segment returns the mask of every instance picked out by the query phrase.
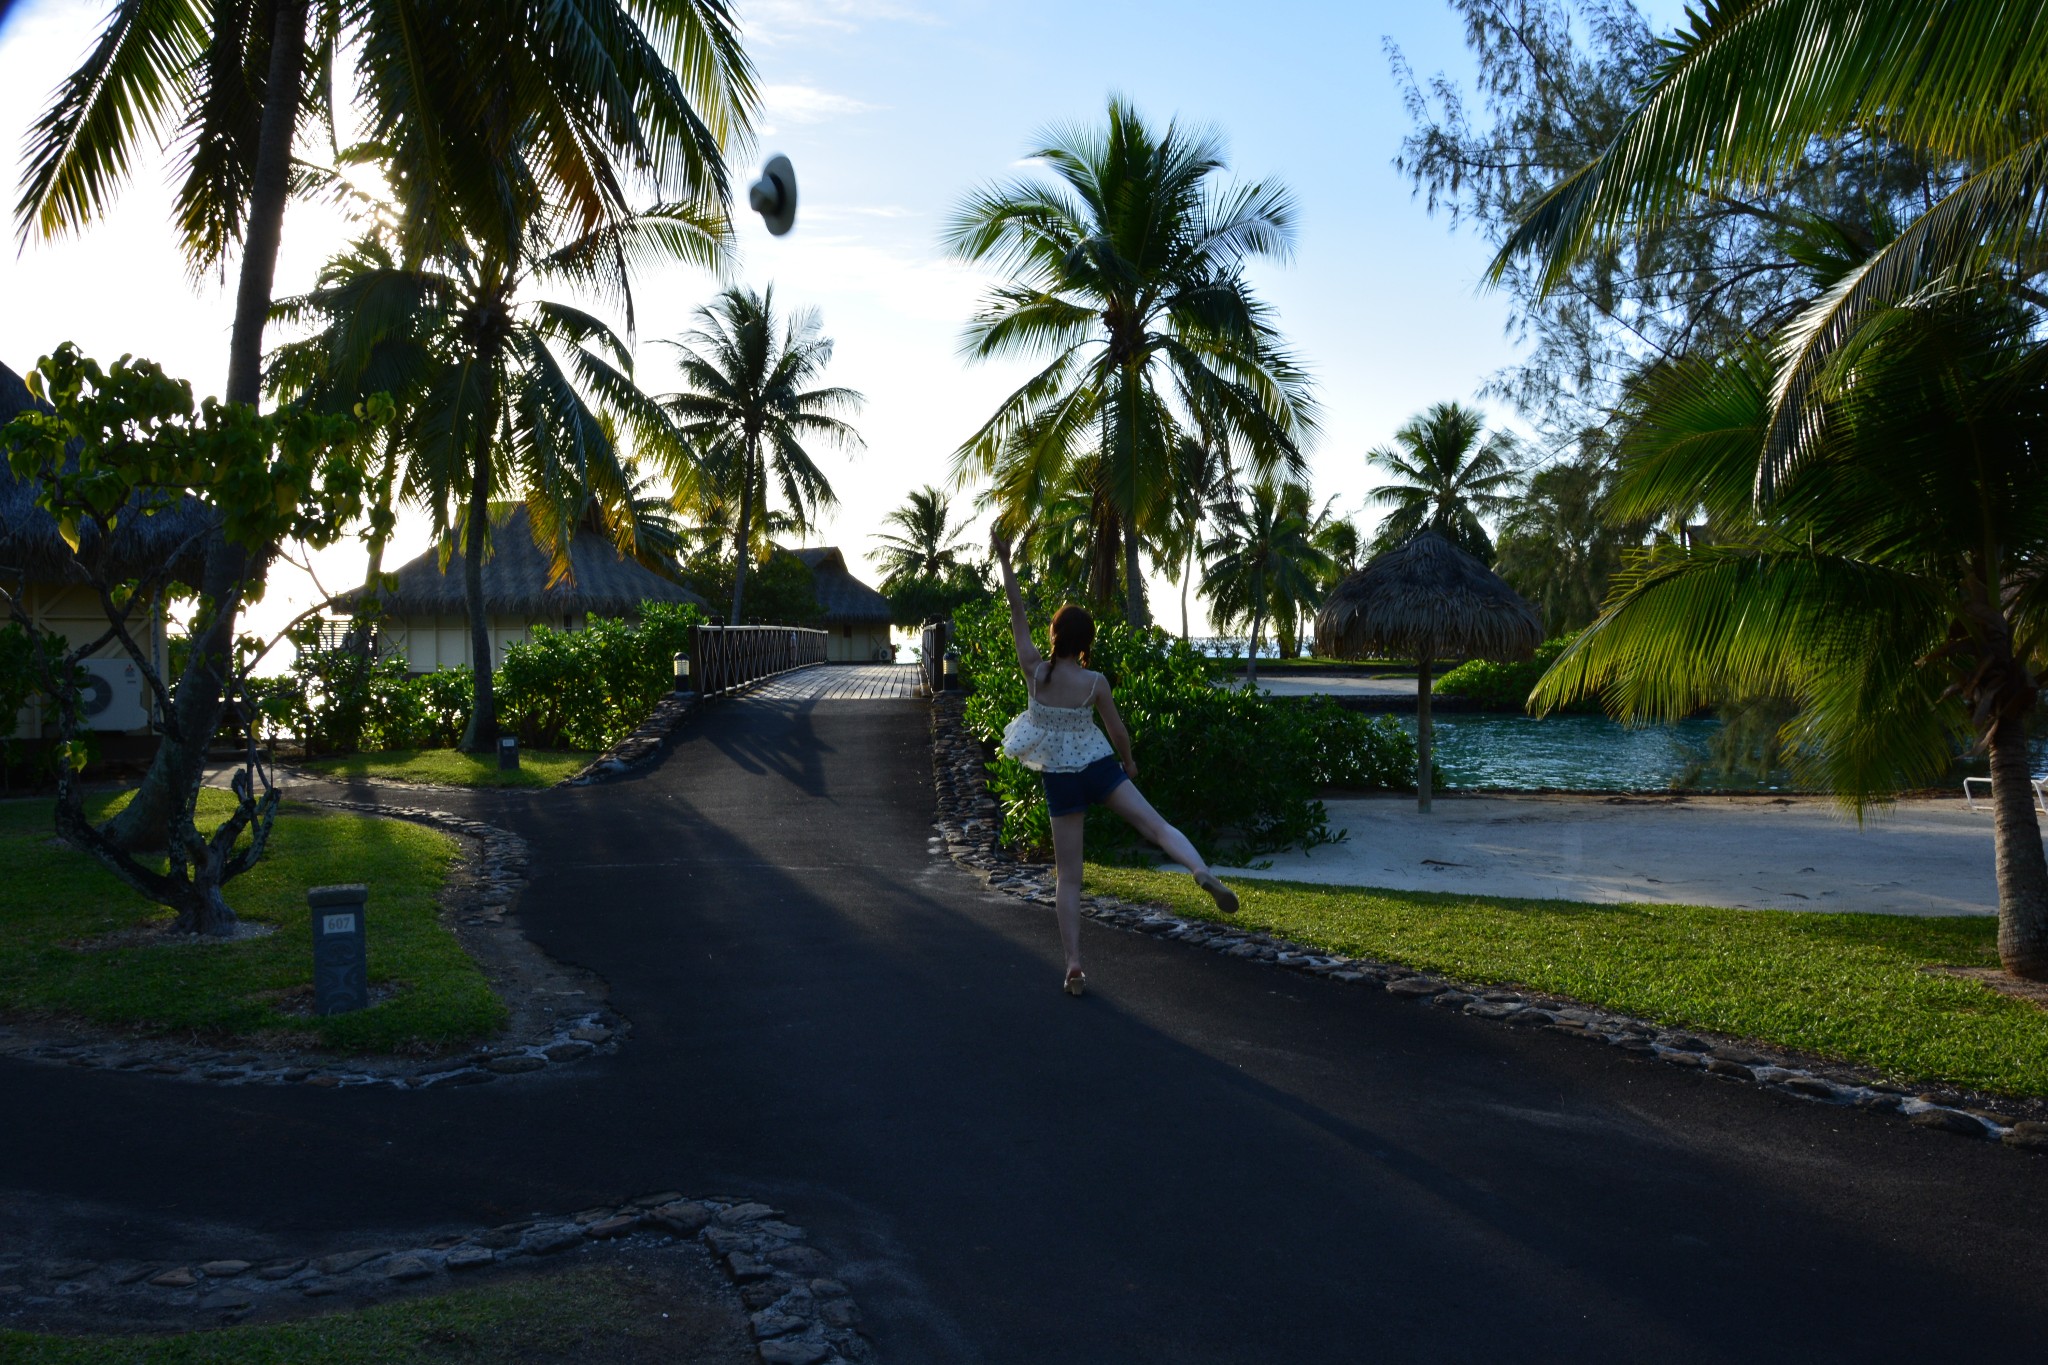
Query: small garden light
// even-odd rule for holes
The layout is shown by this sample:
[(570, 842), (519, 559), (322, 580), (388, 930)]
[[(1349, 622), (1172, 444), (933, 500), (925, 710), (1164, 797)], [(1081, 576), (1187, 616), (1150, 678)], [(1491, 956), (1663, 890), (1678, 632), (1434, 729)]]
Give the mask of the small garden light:
[(675, 684), (674, 689), (678, 694), (691, 691), (691, 665), (689, 657), (682, 653), (677, 653), (673, 658), (674, 680)]

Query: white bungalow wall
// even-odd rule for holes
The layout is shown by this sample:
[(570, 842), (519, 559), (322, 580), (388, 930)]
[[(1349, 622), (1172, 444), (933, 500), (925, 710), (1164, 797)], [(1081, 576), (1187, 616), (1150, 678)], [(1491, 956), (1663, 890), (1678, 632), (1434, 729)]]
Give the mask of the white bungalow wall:
[[(463, 616), (434, 615), (387, 618), (379, 625), (380, 655), (404, 659), (409, 672), (424, 673), (443, 667), (468, 667), (471, 661), (468, 619)], [(508, 646), (531, 641), (536, 626), (565, 631), (581, 630), (587, 621), (584, 614), (549, 617), (491, 615), (488, 620), (493, 652), (493, 668), (502, 667)]]
[[(82, 587), (29, 583), (22, 590), (23, 604), (38, 630), (59, 635), (70, 648), (85, 644), (106, 631), (107, 619), (96, 596)], [(44, 705), (33, 700), (16, 714), (13, 736), (22, 740), (42, 736), (46, 719), (54, 725), (55, 714), (46, 715)], [(144, 646), (160, 676), (166, 667), (167, 653), (166, 629), (160, 611), (149, 622)], [(119, 643), (108, 642), (89, 657), (117, 659), (126, 657)], [(145, 735), (151, 732), (146, 727), (125, 733)]]
[(883, 661), (887, 659), (892, 632), (886, 623), (841, 622), (827, 624), (827, 661), (868, 663), (877, 661), (878, 650)]

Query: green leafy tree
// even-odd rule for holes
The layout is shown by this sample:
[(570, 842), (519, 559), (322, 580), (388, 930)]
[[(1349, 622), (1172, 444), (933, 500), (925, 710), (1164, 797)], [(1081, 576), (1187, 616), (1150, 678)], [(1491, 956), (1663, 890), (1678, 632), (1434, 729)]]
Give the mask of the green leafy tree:
[(696, 310), (699, 326), (672, 344), (679, 356), (683, 388), (659, 400), (699, 455), (698, 478), (709, 480), (725, 498), (737, 501), (730, 624), (742, 621), (752, 539), (749, 530), (765, 515), (771, 475), (792, 513), (807, 524), (819, 508), (836, 504), (836, 495), (805, 444), (820, 442), (839, 448), (860, 448), (860, 437), (841, 415), (859, 411), (863, 396), (844, 387), (812, 387), (831, 359), (832, 342), (822, 334), (816, 310), (800, 309), (778, 323), (772, 286), (759, 293), (744, 287), (727, 288), (713, 303)]
[[(331, 188), (294, 161), (294, 141), (310, 123), (323, 123), (332, 141), (340, 94), (356, 96), (356, 116), (412, 226), (432, 241), (461, 234), (515, 239), (526, 208), (522, 194), (508, 192), (508, 129), (542, 129), (545, 152), (524, 167), (544, 197), (566, 206), (583, 234), (629, 212), (628, 186), (650, 186), (654, 195), (722, 208), (728, 193), (721, 149), (746, 140), (758, 96), (732, 17), (720, 0), (565, 0), (540, 12), (491, 0), (439, 0), (429, 5), (227, 4), (188, 0), (120, 0), (88, 52), (31, 130), (17, 217), (23, 239), (73, 233), (107, 211), (148, 139), (173, 151), (180, 173), (175, 212), (182, 246), (195, 271), (218, 269), (241, 247), (225, 399), (254, 405), (260, 396), (262, 348), (286, 206), (295, 180), (310, 189)], [(174, 691), (184, 731), (209, 734), (221, 721), (220, 679), (227, 677), (236, 621), (229, 615), (199, 635)], [(114, 833), (129, 848), (160, 842), (175, 794), (203, 761), (204, 746), (164, 745)], [(268, 570), (268, 547), (241, 550), (218, 534), (209, 544), (202, 589), (219, 601)], [(354, 53), (354, 82), (339, 68)]]
[(1436, 404), (1397, 430), (1392, 446), (1376, 447), (1367, 453), (1367, 464), (1391, 478), (1368, 492), (1369, 500), (1390, 507), (1375, 538), (1376, 553), (1396, 548), (1424, 529), (1433, 530), (1483, 562), (1492, 562), (1495, 548), (1482, 520), (1503, 512), (1518, 474), (1510, 459), (1516, 446), (1506, 433), (1486, 433), (1482, 413), (1454, 402)]
[(1948, 173), (1925, 180), (1921, 199), (1898, 201), (1908, 211), (1897, 233), (1837, 233), (1837, 261), (1854, 261), (1778, 335), (1785, 361), (1774, 375), (1771, 419), (1758, 487), (1766, 492), (1822, 433), (1807, 394), (1833, 351), (1847, 344), (1861, 322), (1940, 280), (1980, 276), (2036, 309), (2048, 304), (2036, 284), (2048, 263), (2041, 244), (2048, 221), (2048, 137), (2037, 112), (2048, 105), (2048, 12), (2038, 5), (1983, 4), (1973, 0), (1753, 0), (1695, 8), (1646, 83), (1630, 94), (1616, 131), (1521, 211), (1493, 264), (1497, 278), (1526, 260), (1540, 289), (1555, 289), (1582, 262), (1636, 243), (1639, 248), (1695, 207), (1775, 184), (1832, 138), (1879, 138)]
[[(190, 387), (146, 361), (122, 361), (104, 370), (68, 344), (40, 363), (28, 382), (47, 408), (21, 412), (0, 433), (14, 477), (35, 484), (38, 505), (54, 518), (71, 556), (63, 577), (91, 592), (105, 616), (106, 629), (55, 658), (39, 653), (39, 689), (55, 703), (57, 721), (55, 825), (59, 837), (95, 858), (141, 895), (176, 910), (179, 931), (226, 936), (237, 920), (222, 895), (223, 885), (255, 865), (265, 851), (279, 796), (253, 740), (231, 786), (236, 808), (212, 831), (198, 828), (199, 768), (176, 790), (167, 829), (168, 860), (161, 868), (139, 859), (83, 811), (80, 662), (112, 644), (138, 669), (157, 709), (163, 744), (204, 747), (214, 731), (190, 732), (147, 648), (149, 614), (166, 589), (169, 563), (139, 581), (110, 581), (82, 545), (108, 539), (124, 518), (148, 515), (166, 499), (196, 498), (230, 542), (250, 552), (289, 539), (317, 546), (333, 543), (361, 512), (364, 480), (356, 444), (364, 430), (353, 418), (293, 410), (262, 417), (246, 404), (194, 403)], [(220, 597), (201, 589), (194, 605), (193, 630), (201, 633), (222, 616), (232, 619), (261, 582), (242, 580)], [(244, 648), (219, 686), (240, 706), (250, 700), (249, 675), (265, 650)], [(24, 601), (2, 588), (0, 597), (15, 624), (37, 629)], [(372, 426), (383, 413), (366, 412)]]
[(1495, 568), (1543, 617), (1546, 638), (1572, 634), (1595, 619), (1628, 550), (1641, 546), (1650, 529), (1640, 518), (1619, 521), (1608, 508), (1615, 471), (1613, 454), (1602, 432), (1588, 432), (1577, 455), (1537, 470), (1503, 515)]
[[(1814, 295), (1805, 260), (1817, 253), (1866, 253), (1886, 234), (1883, 224), (1948, 191), (1959, 179), (1955, 168), (1866, 128), (1848, 128), (1785, 147), (1789, 155), (1769, 175), (1719, 181), (1710, 193), (1674, 201), (1641, 232), (1608, 236), (1556, 273), (1530, 255), (1498, 261), (1497, 285), (1512, 297), (1523, 357), (1494, 377), (1487, 390), (1514, 403), (1562, 444), (1605, 421), (1644, 371), (1694, 350), (1716, 351), (1784, 326)], [(1630, 0), (1451, 0), (1479, 74), (1469, 93), (1444, 76), (1421, 82), (1391, 44), (1389, 54), (1414, 126), (1397, 161), (1431, 208), (1498, 248), (1550, 193), (1617, 142), (1645, 90), (1657, 84), (1673, 51)], [(1772, 5), (1721, 6), (1748, 24)], [(1745, 122), (1768, 102), (1742, 108)]]
[(945, 239), (959, 259), (997, 267), (1007, 278), (989, 291), (966, 332), (964, 351), (973, 360), (1026, 355), (1047, 361), (954, 455), (957, 479), (991, 478), (1003, 522), (1021, 529), (1049, 496), (1078, 487), (1091, 497), (1091, 598), (1104, 601), (1121, 560), (1127, 622), (1148, 623), (1139, 550), (1173, 515), (1175, 437), (1200, 420), (1257, 474), (1301, 475), (1301, 444), (1316, 428), (1308, 377), (1288, 351), (1243, 271), (1255, 259), (1284, 259), (1291, 248), (1294, 205), (1278, 184), (1224, 185), (1221, 141), (1171, 124), (1157, 133), (1126, 103), (1112, 99), (1104, 126), (1055, 129), (1030, 154), (1053, 178), (1024, 178), (976, 191), (956, 212)]
[(1844, 346), (1833, 349), (1811, 392), (1819, 425), (1807, 457), (1790, 471), (1760, 511), (1752, 501), (1772, 420), (1776, 365), (1761, 342), (1718, 362), (1691, 360), (1657, 376), (1626, 444), (1614, 502), (1620, 515), (1655, 518), (1707, 508), (1722, 537), (1710, 546), (1662, 545), (1619, 574), (1606, 610), (1560, 656), (1531, 699), (1542, 707), (1596, 694), (1624, 718), (1677, 718), (1711, 704), (1780, 696), (1798, 705), (1780, 746), (1796, 773), (1859, 810), (1907, 784), (1947, 775), (1960, 743), (1989, 750), (1995, 813), (2000, 955), (2008, 972), (2033, 979), (2048, 977), (2048, 867), (2035, 814), (2025, 730), (2038, 690), (2032, 670), (2048, 622), (2038, 567), (2048, 550), (2048, 482), (2040, 455), (2048, 438), (2048, 350), (2034, 342), (2031, 318), (1998, 292), (1948, 290), (1870, 316)]
[(1197, 560), (1209, 506), (1226, 493), (1232, 479), (1225, 450), (1199, 436), (1183, 433), (1175, 439), (1172, 456), (1174, 469), (1168, 516), (1153, 545), (1159, 560), (1179, 589), (1181, 613), (1180, 639), (1189, 640), (1189, 594), (1197, 574)]
[(965, 524), (952, 521), (950, 500), (942, 490), (931, 486), (910, 492), (905, 504), (884, 516), (884, 524), (896, 529), (873, 537), (882, 547), (883, 580), (880, 586), (885, 595), (901, 583), (913, 580), (940, 581), (966, 566), (966, 547), (959, 534)]
[(1328, 569), (1328, 560), (1314, 542), (1304, 494), (1298, 498), (1270, 480), (1252, 484), (1243, 496), (1219, 503), (1212, 511), (1213, 537), (1204, 543), (1203, 595), (1209, 600), (1211, 617), (1219, 624), (1249, 623), (1247, 683), (1256, 684), (1257, 660), (1266, 621), (1317, 600), (1316, 577)]

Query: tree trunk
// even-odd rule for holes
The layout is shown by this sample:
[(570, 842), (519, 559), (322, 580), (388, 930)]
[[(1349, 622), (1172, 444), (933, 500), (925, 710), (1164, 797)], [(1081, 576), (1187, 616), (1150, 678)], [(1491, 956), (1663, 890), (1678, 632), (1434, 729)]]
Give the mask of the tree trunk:
[(1189, 589), (1194, 569), (1196, 549), (1192, 540), (1180, 584), (1181, 629), (1180, 635), (1183, 642), (1187, 642), (1190, 636), (1189, 625)]
[[(292, 145), (298, 113), (308, 10), (307, 0), (281, 0), (277, 6), (233, 326), (225, 400), (255, 406), (260, 398), (262, 345), (289, 190)], [(162, 849), (178, 793), (197, 787), (220, 715), (236, 625), (232, 610), (196, 639), (174, 692), (175, 728), (167, 716), (166, 733), (134, 798), (104, 831), (117, 847), (129, 850)], [(246, 549), (229, 544), (217, 529), (208, 540), (201, 590), (215, 601), (252, 571), (259, 575), (267, 568), (267, 554), (252, 556)]]
[(2044, 857), (2023, 719), (2015, 714), (1997, 722), (1990, 735), (1989, 754), (1995, 824), (1995, 854), (1999, 904), (1998, 950), (2004, 969), (2013, 976), (2033, 980), (2048, 980), (2048, 857)]
[(733, 595), (728, 624), (734, 626), (742, 623), (743, 594), (749, 563), (750, 533), (753, 510), (754, 477), (753, 466), (754, 443), (750, 440), (748, 446), (747, 466), (743, 473), (738, 530), (736, 540), (736, 568)]
[(494, 699), (493, 656), (482, 579), (489, 510), (490, 453), (488, 439), (481, 442), (473, 471), (469, 505), (464, 531), (464, 589), (470, 629), (473, 673), (473, 708), (459, 746), (466, 753), (484, 753), (494, 748), (497, 737)]
[(1256, 688), (1257, 666), (1263, 618), (1262, 609), (1255, 607), (1248, 647), (1246, 678), (1246, 688)]
[(1151, 625), (1144, 580), (1142, 572), (1139, 537), (1126, 525), (1124, 540), (1124, 561), (1126, 584), (1126, 623), (1134, 627), (1141, 628)]
[(1433, 728), (1431, 706), (1432, 658), (1426, 650), (1418, 658), (1417, 727), (1417, 764), (1418, 812), (1429, 813), (1432, 808), (1432, 768)]

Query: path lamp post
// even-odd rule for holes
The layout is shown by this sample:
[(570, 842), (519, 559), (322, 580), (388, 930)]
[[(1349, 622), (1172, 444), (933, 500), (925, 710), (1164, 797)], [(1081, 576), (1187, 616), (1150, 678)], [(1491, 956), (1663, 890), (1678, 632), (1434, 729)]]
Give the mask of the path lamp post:
[(314, 1014), (324, 1016), (359, 1010), (367, 1006), (366, 930), (365, 919), (367, 887), (361, 883), (308, 888), (307, 899), (311, 915), (314, 964)]
[(673, 658), (674, 680), (674, 692), (679, 695), (688, 694), (691, 690), (691, 661), (687, 654), (678, 652)]
[(498, 769), (507, 771), (520, 769), (520, 760), (517, 737), (510, 735), (500, 736), (498, 743)]
[(959, 689), (959, 654), (957, 648), (948, 647), (944, 653), (943, 676), (944, 690), (952, 691)]

